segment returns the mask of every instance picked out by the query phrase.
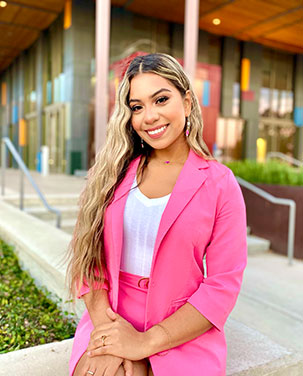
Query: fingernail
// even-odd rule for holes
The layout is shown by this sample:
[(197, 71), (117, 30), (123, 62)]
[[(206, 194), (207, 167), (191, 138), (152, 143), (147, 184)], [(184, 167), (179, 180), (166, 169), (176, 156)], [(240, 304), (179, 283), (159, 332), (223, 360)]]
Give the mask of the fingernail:
[(92, 352), (91, 354), (91, 351), (88, 351), (87, 354), (89, 356), (91, 356)]

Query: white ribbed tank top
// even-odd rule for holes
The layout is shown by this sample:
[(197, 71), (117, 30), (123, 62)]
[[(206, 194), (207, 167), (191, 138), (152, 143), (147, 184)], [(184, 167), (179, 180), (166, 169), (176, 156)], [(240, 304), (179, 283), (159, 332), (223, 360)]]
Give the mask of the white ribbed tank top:
[(120, 266), (121, 270), (129, 273), (146, 277), (150, 276), (154, 247), (159, 226), (162, 214), (171, 194), (158, 198), (147, 198), (137, 186), (137, 182), (135, 178), (127, 198), (124, 212), (123, 231), (124, 229), (123, 240), (123, 247)]

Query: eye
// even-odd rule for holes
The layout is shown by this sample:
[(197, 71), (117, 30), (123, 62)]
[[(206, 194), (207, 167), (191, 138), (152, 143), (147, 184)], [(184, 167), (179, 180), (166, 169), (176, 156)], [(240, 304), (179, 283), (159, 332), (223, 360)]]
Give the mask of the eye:
[(157, 103), (161, 104), (166, 102), (169, 98), (166, 96), (161, 96), (163, 97), (159, 97), (156, 101), (156, 103)]
[(135, 112), (139, 111), (142, 107), (143, 106), (136, 105), (132, 107), (131, 106), (131, 111), (134, 112)]

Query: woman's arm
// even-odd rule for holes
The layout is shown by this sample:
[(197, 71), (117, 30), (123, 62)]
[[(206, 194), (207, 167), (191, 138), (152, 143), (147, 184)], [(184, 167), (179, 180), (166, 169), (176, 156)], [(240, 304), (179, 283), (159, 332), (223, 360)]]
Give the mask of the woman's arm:
[(189, 303), (185, 303), (183, 306), (159, 324), (155, 325), (145, 332), (145, 336), (146, 350), (149, 356), (162, 351), (178, 346), (191, 340), (201, 335), (213, 327), (213, 324), (206, 318), (194, 307)]
[(92, 322), (94, 327), (111, 321), (106, 313), (106, 309), (110, 307), (108, 299), (108, 293), (106, 289), (100, 289), (98, 290), (90, 291), (82, 296), (90, 316)]
[[(133, 360), (140, 360), (162, 351), (175, 347), (191, 340), (201, 335), (213, 326), (200, 312), (189, 303), (186, 303), (174, 313), (159, 324), (157, 324), (145, 332), (139, 332), (127, 321), (119, 315), (110, 309), (107, 310), (107, 314), (111, 321), (111, 323), (100, 325), (93, 331), (90, 344), (88, 347), (88, 355), (92, 357), (97, 355), (110, 354), (127, 358)], [(99, 339), (102, 335), (106, 335), (106, 345), (102, 346)]]

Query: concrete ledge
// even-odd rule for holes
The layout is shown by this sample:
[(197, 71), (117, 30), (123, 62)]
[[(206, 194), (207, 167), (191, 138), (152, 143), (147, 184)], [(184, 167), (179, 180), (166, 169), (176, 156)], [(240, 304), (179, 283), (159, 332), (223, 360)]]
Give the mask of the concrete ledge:
[(65, 259), (66, 251), (72, 236), (44, 222), (0, 200), (0, 236), (4, 241), (13, 246), (19, 258), (22, 267), (29, 272), (39, 286), (45, 286), (53, 295), (62, 299), (62, 309), (77, 313), (78, 318), (84, 310), (83, 302), (78, 299), (74, 308), (72, 304), (66, 302), (68, 299), (68, 292), (65, 285), (66, 264)]
[(17, 376), (68, 376), (68, 363), (72, 347), (72, 338), (61, 342), (57, 342), (24, 349), (0, 355), (0, 376), (8, 375)]
[[(275, 343), (267, 337), (255, 330), (250, 328), (235, 320), (229, 319), (226, 326), (226, 333), (228, 348), (227, 369), (226, 376), (267, 376), (271, 375), (280, 376), (301, 376), (303, 373), (303, 358), (298, 355), (292, 353), (282, 346)], [(42, 345), (0, 355), (0, 376), (8, 375), (21, 376), (29, 375), (34, 376), (68, 376), (68, 363), (72, 347), (73, 340), (69, 339), (61, 342), (55, 342), (51, 344)]]

